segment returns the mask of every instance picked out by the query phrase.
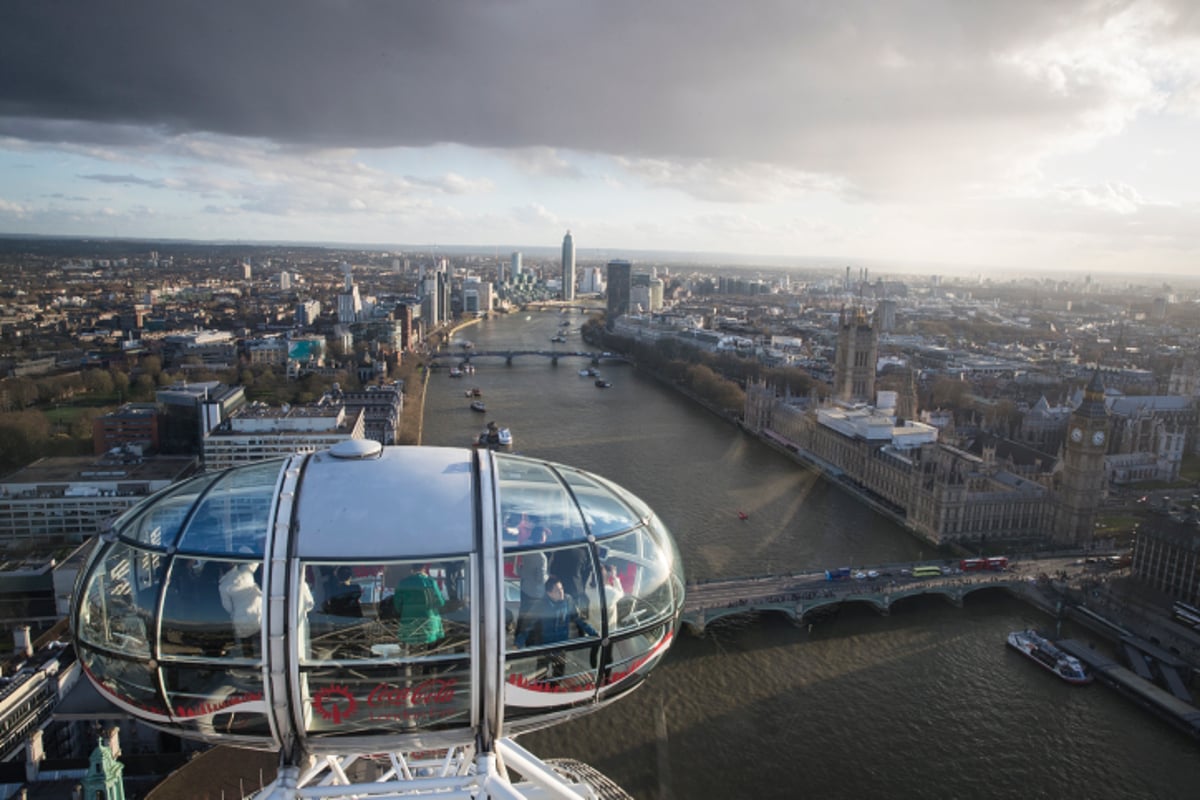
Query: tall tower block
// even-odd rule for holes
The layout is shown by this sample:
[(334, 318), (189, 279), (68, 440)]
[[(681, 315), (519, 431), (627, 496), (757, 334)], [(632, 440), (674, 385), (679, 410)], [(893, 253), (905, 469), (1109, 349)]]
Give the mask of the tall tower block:
[(568, 301), (573, 300), (575, 296), (576, 277), (575, 272), (575, 250), (572, 236), (569, 229), (564, 237), (562, 247), (562, 261), (561, 265), (562, 273), (562, 299)]

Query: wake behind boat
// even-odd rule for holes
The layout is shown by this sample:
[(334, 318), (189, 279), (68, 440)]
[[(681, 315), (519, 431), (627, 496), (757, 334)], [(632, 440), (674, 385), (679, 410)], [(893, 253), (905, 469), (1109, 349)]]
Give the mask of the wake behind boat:
[(1068, 683), (1079, 685), (1090, 683), (1093, 678), (1076, 658), (1060, 650), (1050, 641), (1032, 629), (1010, 632), (1007, 637), (1008, 645)]

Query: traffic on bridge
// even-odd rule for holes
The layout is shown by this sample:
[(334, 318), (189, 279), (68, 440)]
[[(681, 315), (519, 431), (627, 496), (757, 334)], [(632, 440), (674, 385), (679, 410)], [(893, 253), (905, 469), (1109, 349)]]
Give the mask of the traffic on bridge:
[(923, 594), (940, 594), (958, 605), (969, 592), (990, 588), (1004, 588), (1024, 595), (1040, 579), (1074, 580), (1095, 569), (1118, 565), (1105, 559), (1072, 554), (1047, 558), (1017, 560), (1003, 557), (989, 559), (963, 559), (957, 562), (889, 564), (876, 567), (841, 567), (812, 572), (719, 579), (688, 584), (682, 621), (696, 633), (701, 633), (707, 624), (722, 617), (756, 611), (778, 611), (801, 623), (807, 613), (819, 607), (836, 605), (845, 602), (867, 602), (885, 615), (893, 602), (902, 598)]

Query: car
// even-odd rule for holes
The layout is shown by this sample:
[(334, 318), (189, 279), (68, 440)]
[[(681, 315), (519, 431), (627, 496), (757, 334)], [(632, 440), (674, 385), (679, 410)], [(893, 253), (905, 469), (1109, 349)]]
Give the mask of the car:
[(867, 576), (865, 572), (859, 571), (853, 574), (856, 580), (864, 580)]

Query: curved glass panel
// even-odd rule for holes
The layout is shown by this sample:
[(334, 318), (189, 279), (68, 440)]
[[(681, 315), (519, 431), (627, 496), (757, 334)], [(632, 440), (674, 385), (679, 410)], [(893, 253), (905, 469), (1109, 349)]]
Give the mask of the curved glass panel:
[(515, 561), (520, 591), (520, 604), (515, 622), (514, 643), (516, 648), (534, 647), (561, 642), (580, 636), (598, 636), (599, 632), (589, 620), (587, 588), (595, 583), (591, 545), (585, 544), (542, 551), (523, 551)]
[(565, 469), (560, 472), (574, 494), (593, 536), (600, 537), (626, 531), (635, 526), (641, 521), (637, 511), (622, 501), (610, 486), (604, 485), (575, 471)]
[(269, 524), (269, 515), (283, 460), (274, 460), (240, 469), (227, 471), (205, 496), (188, 523), (179, 543), (179, 549), (190, 552), (232, 555), (262, 555)]
[(472, 697), (469, 662), (466, 658), (435, 664), (365, 665), (350, 671), (340, 667), (308, 667), (302, 674), (302, 715), (309, 735), (314, 738), (414, 733), (466, 727), (471, 724)]
[(597, 684), (597, 671), (600, 664), (601, 645), (598, 640), (581, 640), (576, 644), (509, 656), (506, 661), (505, 716), (510, 719), (544, 715), (551, 709), (557, 710), (594, 701)]
[(637, 632), (631, 635), (614, 640), (611, 645), (609, 665), (602, 676), (602, 684), (606, 686), (618, 683), (635, 674), (645, 674), (666, 651), (666, 647), (670, 642), (671, 630), (669, 625), (664, 624)]
[(435, 561), (339, 564), (310, 562), (303, 565), (304, 580), (298, 612), (302, 663), (362, 661), (405, 661), (418, 658), (436, 659), (469, 653), (471, 627), (470, 560), (465, 557)]
[(617, 630), (641, 626), (675, 614), (678, 604), (682, 604), (682, 593), (676, 591), (672, 579), (673, 553), (658, 546), (645, 528), (626, 535), (607, 540), (601, 550), (601, 558), (612, 594), (620, 593), (620, 597), (613, 602), (617, 609), (615, 616)]
[(554, 470), (544, 464), (513, 456), (496, 455), (498, 492), (506, 547), (536, 546), (539, 533), (544, 527), (550, 542), (582, 541), (587, 537), (580, 512)]
[(161, 651), (164, 656), (217, 658), (256, 657), (259, 651), (262, 611), (261, 587), (255, 564), (225, 560), (203, 559), (175, 556), (168, 577), (162, 612)]
[(158, 674), (147, 662), (106, 655), (83, 647), (80, 653), (81, 661), (94, 682), (106, 692), (121, 702), (155, 715), (165, 715), (166, 711), (158, 692)]
[(121, 542), (112, 546), (102, 559), (92, 565), (92, 571), (82, 593), (82, 601), (79, 608), (77, 636), (86, 643), (133, 656), (150, 657), (150, 634), (154, 629), (157, 595), (162, 576), (164, 556), (160, 553), (134, 548)]
[(261, 673), (258, 669), (231, 669), (227, 665), (211, 666), (192, 666), (174, 665), (162, 669), (166, 688), (166, 692), (172, 715), (182, 724), (205, 736), (228, 735), (270, 737), (270, 728), (266, 718)]
[(205, 475), (184, 482), (162, 494), (149, 499), (141, 509), (141, 513), (128, 522), (118, 521), (120, 537), (140, 543), (163, 548), (172, 546), (183, 523), (196, 500), (219, 476)]

